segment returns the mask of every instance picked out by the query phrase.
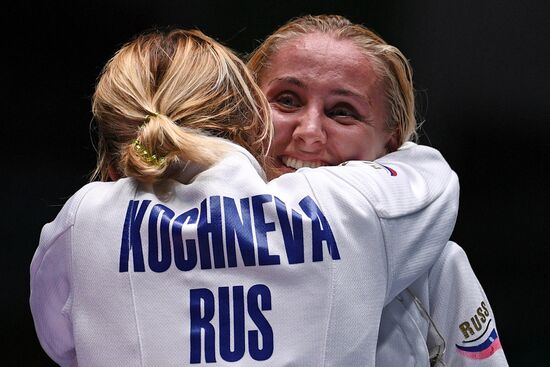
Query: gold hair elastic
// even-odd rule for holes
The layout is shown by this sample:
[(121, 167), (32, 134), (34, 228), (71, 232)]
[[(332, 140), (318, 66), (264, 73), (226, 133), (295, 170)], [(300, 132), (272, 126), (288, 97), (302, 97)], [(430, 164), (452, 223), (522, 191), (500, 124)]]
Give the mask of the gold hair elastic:
[(165, 165), (166, 161), (165, 157), (158, 157), (154, 154), (152, 154), (145, 149), (145, 148), (138, 139), (134, 139), (132, 143), (134, 147), (134, 148), (143, 161), (151, 165), (153, 165), (160, 168), (161, 167)]
[(157, 117), (158, 115), (158, 113), (152, 113), (145, 115), (143, 123), (144, 124), (148, 123), (150, 121), (151, 117)]

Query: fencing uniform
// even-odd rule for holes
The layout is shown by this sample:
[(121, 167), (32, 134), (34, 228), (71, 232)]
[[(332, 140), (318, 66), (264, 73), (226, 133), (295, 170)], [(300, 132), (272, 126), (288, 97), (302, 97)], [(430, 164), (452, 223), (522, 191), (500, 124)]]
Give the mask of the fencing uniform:
[(381, 313), (384, 306), (430, 268), (444, 247), (454, 227), (458, 205), (458, 179), (437, 150), (411, 144), (374, 162), (350, 162), (342, 166), (300, 170), (266, 183), (259, 166), (249, 153), (238, 147), (216, 165), (196, 175), (188, 168), (177, 178), (151, 187), (126, 177), (115, 182), (94, 182), (85, 186), (69, 199), (53, 222), (45, 225), (31, 267), (31, 308), (39, 341), (49, 356), (62, 366), (176, 366), (188, 365), (225, 366), (374, 366)]
[(382, 314), (376, 361), (376, 366), (391, 367), (409, 366), (414, 367), (444, 366), (461, 367), (504, 367), (508, 365), (496, 327), (494, 314), (486, 296), (470, 265), (465, 252), (455, 243), (449, 242), (439, 258), (431, 269), (385, 307)]

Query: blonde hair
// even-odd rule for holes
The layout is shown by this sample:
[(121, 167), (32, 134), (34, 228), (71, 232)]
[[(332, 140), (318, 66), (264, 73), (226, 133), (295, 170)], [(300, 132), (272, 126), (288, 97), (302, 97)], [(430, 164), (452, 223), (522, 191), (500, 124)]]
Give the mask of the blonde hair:
[(244, 64), (233, 52), (197, 30), (173, 30), (168, 32), (154, 31), (141, 34), (121, 48), (106, 65), (100, 75), (92, 101), (92, 111), (98, 126), (98, 161), (94, 176), (104, 180), (109, 179), (109, 169), (114, 169), (122, 176), (133, 177), (143, 182), (154, 182), (176, 175), (189, 161), (207, 167), (220, 160), (230, 148), (218, 138), (226, 138), (248, 149), (266, 170), (271, 169), (265, 157), (272, 135), (269, 106)]
[(417, 136), (416, 130), (417, 126), (415, 114), (415, 99), (412, 76), (412, 70), (408, 61), (399, 49), (386, 43), (382, 38), (364, 26), (352, 23), (346, 18), (336, 15), (308, 15), (292, 19), (278, 29), (248, 56), (248, 66), (256, 80), (260, 83), (264, 72), (268, 69), (274, 53), (288, 42), (306, 34), (320, 33), (329, 35), (337, 39), (352, 41), (374, 64), (375, 71), (384, 88), (388, 114), (386, 121), (387, 128), (396, 132), (398, 147), (404, 142), (410, 140), (416, 140)]

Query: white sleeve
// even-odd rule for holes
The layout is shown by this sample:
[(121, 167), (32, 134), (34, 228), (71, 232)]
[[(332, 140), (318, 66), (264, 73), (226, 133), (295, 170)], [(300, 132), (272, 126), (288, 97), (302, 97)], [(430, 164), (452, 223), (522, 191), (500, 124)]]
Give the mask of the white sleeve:
[(455, 226), (459, 203), (459, 188), (458, 177), (438, 151), (431, 148), (409, 143), (398, 151), (387, 155), (376, 161), (385, 166), (392, 167), (397, 172), (402, 172), (404, 177), (403, 187), (385, 187), (387, 195), (376, 202), (385, 207), (378, 210), (385, 239), (388, 262), (388, 274), (389, 284), (386, 296), (386, 304), (431, 268), (449, 239)]
[(30, 268), (30, 306), (37, 335), (41, 345), (47, 354), (57, 363), (62, 366), (76, 366), (76, 356), (70, 315), (71, 307), (71, 234), (75, 213), (81, 199), (92, 185), (87, 185), (68, 200), (54, 221), (45, 225), (42, 230), (38, 247), (33, 257)]
[[(442, 360), (450, 367), (499, 367), (508, 365), (496, 327), (495, 316), (482, 287), (477, 279), (465, 253), (456, 243), (449, 242), (429, 274), (430, 313), (433, 321), (444, 339), (446, 344), (446, 351)], [(432, 346), (428, 340), (428, 347)]]
[[(456, 221), (459, 191), (458, 178), (438, 151), (432, 148), (409, 143), (405, 147), (374, 162), (356, 161), (347, 163), (342, 167), (324, 167), (316, 169), (301, 170), (319, 201), (348, 202), (351, 209), (363, 205), (372, 207), (379, 222), (386, 253), (386, 259), (379, 259), (387, 262), (387, 286), (385, 300), (385, 305), (418, 278), (422, 274), (427, 272), (436, 260), (450, 237)], [(354, 216), (354, 211), (339, 214), (347, 217)], [(362, 197), (363, 201), (357, 201), (356, 197)], [(361, 226), (357, 219), (355, 226)], [(355, 198), (351, 203), (350, 197)]]

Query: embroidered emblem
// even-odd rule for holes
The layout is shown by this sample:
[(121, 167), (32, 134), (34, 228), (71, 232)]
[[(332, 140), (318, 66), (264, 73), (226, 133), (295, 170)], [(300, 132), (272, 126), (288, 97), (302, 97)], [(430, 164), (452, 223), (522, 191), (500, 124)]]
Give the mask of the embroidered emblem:
[(482, 301), (475, 314), (470, 319), (463, 322), (458, 327), (465, 339), (459, 344), (454, 344), (460, 354), (466, 357), (479, 360), (488, 358), (501, 348), (501, 343), (495, 328), (491, 326), (492, 320), (490, 317), (490, 313), (484, 301)]

